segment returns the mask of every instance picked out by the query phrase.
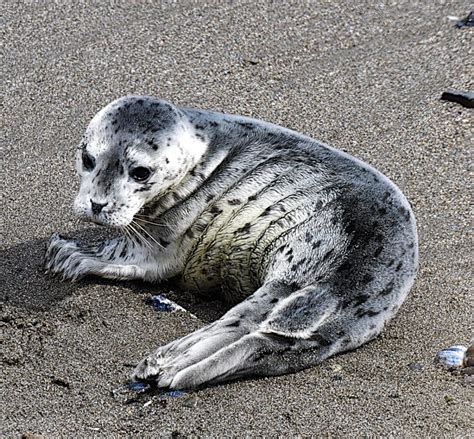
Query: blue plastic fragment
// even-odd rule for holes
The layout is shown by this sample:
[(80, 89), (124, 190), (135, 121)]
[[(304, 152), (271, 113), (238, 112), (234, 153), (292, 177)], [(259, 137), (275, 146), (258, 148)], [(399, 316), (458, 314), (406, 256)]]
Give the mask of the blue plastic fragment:
[(187, 393), (186, 392), (178, 390), (170, 390), (172, 391), (165, 392), (165, 395), (169, 397), (178, 397), (182, 396)]
[(155, 311), (162, 312), (168, 312), (185, 311), (183, 308), (172, 301), (160, 295), (154, 295), (148, 299)]
[(127, 386), (129, 390), (135, 391), (139, 392), (140, 391), (144, 391), (147, 387), (148, 389), (148, 384), (147, 384), (140, 382), (132, 382), (127, 384)]
[(158, 297), (160, 296), (153, 296), (151, 299), (152, 305), (155, 311), (164, 312), (172, 312), (174, 309), (171, 304), (163, 302)]

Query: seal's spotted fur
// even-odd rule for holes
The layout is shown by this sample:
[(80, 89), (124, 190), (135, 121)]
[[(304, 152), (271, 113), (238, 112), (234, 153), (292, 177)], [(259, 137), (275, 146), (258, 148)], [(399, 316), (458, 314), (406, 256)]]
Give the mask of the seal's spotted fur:
[(83, 248), (56, 235), (51, 238), (46, 257), (46, 266), (51, 271), (73, 279), (91, 274), (112, 278), (156, 281), (176, 277), (184, 288), (216, 293), (236, 305), (219, 320), (191, 334), (158, 349), (139, 364), (134, 373), (136, 380), (155, 380), (159, 387), (190, 388), (246, 376), (283, 374), (314, 365), (334, 354), (355, 348), (376, 336), (399, 308), (414, 280), (417, 264), (417, 238), (415, 221), (408, 202), (397, 187), (376, 170), (352, 157), (295, 132), (253, 119), (173, 106), (168, 103), (151, 97), (131, 96), (114, 101), (97, 114), (87, 129), (78, 158), (81, 187), (75, 203), (78, 216), (103, 224), (124, 228), (123, 236), (92, 248)]

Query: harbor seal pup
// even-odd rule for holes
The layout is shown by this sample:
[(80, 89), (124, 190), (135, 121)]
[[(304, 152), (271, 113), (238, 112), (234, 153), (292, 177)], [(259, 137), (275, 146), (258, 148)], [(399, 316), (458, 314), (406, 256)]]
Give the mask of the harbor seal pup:
[(157, 281), (174, 278), (183, 289), (209, 292), (235, 305), (220, 319), (187, 336), (159, 348), (137, 365), (132, 378), (154, 382), (160, 388), (185, 389), (250, 376), (271, 376), (297, 371), (317, 364), (332, 355), (356, 348), (376, 336), (400, 307), (414, 281), (418, 256), (417, 235), (414, 214), (400, 190), (378, 171), (351, 156), (291, 130), (254, 119), (176, 106), (153, 97), (127, 96), (110, 103), (91, 120), (79, 149), (76, 165), (82, 182), (74, 206), (78, 217), (124, 231), (121, 236), (92, 247), (82, 247), (76, 242), (52, 235), (46, 254), (46, 269), (71, 280), (91, 274), (116, 279), (139, 279)]

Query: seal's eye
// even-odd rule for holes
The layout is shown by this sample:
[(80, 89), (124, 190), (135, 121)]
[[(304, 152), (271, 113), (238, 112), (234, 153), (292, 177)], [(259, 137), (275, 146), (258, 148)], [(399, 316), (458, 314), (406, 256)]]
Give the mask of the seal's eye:
[(82, 154), (82, 158), (83, 166), (85, 170), (90, 171), (95, 168), (95, 160), (87, 151), (83, 150)]
[(138, 182), (142, 182), (146, 180), (150, 177), (151, 173), (151, 172), (148, 168), (142, 167), (138, 167), (131, 169), (129, 172), (130, 177), (134, 180)]

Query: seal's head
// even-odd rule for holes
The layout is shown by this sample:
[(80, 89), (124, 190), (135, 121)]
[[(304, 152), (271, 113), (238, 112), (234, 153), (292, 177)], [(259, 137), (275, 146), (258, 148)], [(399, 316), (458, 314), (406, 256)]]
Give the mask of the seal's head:
[(146, 96), (127, 96), (113, 102), (101, 110), (90, 122), (78, 151), (77, 158), (77, 169), (81, 179), (80, 189), (74, 203), (75, 212), (80, 218), (101, 224), (119, 227), (128, 225), (132, 221), (135, 214), (146, 204), (176, 187), (191, 168), (195, 165), (205, 152), (206, 144), (201, 138), (197, 138), (193, 128), (184, 114), (167, 102)]

